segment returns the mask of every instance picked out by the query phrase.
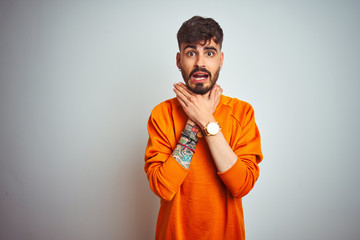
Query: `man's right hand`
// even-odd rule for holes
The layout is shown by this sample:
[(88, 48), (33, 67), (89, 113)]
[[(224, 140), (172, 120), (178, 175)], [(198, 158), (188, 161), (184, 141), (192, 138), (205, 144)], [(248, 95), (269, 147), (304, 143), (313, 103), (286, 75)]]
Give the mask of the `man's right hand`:
[(207, 123), (215, 121), (213, 115), (220, 100), (222, 92), (222, 90), (220, 86), (216, 84), (209, 92), (203, 95), (196, 94), (187, 89), (184, 83), (175, 83), (174, 86), (174, 91), (184, 111), (190, 119), (195, 123), (202, 129), (206, 126)]

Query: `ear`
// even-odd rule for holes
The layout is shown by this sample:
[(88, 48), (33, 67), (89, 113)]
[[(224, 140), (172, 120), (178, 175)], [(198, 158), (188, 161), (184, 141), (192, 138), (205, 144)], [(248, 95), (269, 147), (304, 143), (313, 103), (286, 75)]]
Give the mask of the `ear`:
[(224, 54), (225, 53), (221, 52), (220, 59), (220, 68), (222, 68), (224, 58)]
[(176, 56), (176, 64), (179, 70), (180, 68), (181, 70), (180, 57), (180, 53), (178, 52)]

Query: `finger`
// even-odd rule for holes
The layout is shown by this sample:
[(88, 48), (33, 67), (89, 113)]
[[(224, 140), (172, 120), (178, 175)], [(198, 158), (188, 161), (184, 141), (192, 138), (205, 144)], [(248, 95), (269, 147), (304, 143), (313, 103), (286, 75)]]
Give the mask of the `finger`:
[(186, 89), (187, 89), (187, 87), (183, 82), (179, 82), (178, 85)]
[(218, 101), (220, 101), (222, 93), (223, 93), (223, 90), (219, 85), (217, 95)]
[(223, 91), (223, 90), (218, 84), (218, 94), (221, 95)]
[(182, 93), (184, 92), (179, 91), (178, 88), (174, 87), (173, 91), (174, 91), (178, 99), (182, 101), (185, 105), (186, 106), (188, 106), (190, 102), (188, 98)]
[(187, 92), (188, 94), (188, 96), (193, 95), (193, 92), (190, 91), (187, 86), (183, 83), (178, 83), (178, 85), (181, 89), (182, 87), (182, 90)]
[(218, 104), (221, 98), (221, 94), (222, 94), (221, 90), (219, 90), (216, 95), (215, 100), (217, 104)]
[(218, 84), (217, 87), (216, 97), (219, 97), (220, 98), (222, 94), (223, 90)]
[(177, 96), (177, 98), (179, 102), (182, 107), (183, 108), (187, 107), (186, 103), (180, 98)]
[(216, 102), (216, 106), (220, 101), (222, 93), (222, 90), (219, 85), (217, 88), (217, 90), (214, 102)]
[(214, 101), (218, 91), (218, 89), (217, 85), (213, 85), (215, 86), (210, 90), (209, 95), (209, 99), (213, 100)]
[(217, 92), (216, 93), (221, 95), (223, 90), (220, 85), (216, 84), (215, 85), (217, 89)]
[(191, 96), (192, 96), (190, 92), (188, 90), (184, 84), (176, 83), (178, 84), (174, 84), (174, 86), (178, 92), (179, 92), (189, 100), (187, 101), (191, 101)]

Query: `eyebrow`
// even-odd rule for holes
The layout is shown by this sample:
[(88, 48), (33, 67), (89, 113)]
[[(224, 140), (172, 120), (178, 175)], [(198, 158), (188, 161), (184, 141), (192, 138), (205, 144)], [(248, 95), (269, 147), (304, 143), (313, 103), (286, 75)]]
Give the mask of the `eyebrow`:
[(204, 47), (205, 50), (215, 50), (213, 51), (217, 52), (217, 49), (215, 47), (209, 46), (208, 47)]
[[(186, 45), (183, 50), (184, 51), (188, 48), (195, 49), (196, 51), (197, 47), (196, 45)], [(213, 51), (218, 52), (216, 48), (211, 46), (204, 47), (205, 50), (215, 50)]]
[(194, 45), (186, 45), (183, 50), (184, 52), (187, 48), (191, 48), (196, 50), (198, 48)]

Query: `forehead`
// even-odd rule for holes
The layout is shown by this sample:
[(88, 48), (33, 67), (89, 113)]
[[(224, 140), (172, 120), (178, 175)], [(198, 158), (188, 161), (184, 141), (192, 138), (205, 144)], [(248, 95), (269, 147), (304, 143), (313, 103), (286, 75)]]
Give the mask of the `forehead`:
[(184, 49), (190, 46), (191, 49), (195, 49), (199, 50), (208, 47), (215, 47), (219, 52), (220, 50), (220, 45), (216, 43), (215, 42), (212, 38), (210, 41), (207, 41), (203, 40), (197, 43), (181, 43), (180, 47), (180, 51), (184, 51)]

